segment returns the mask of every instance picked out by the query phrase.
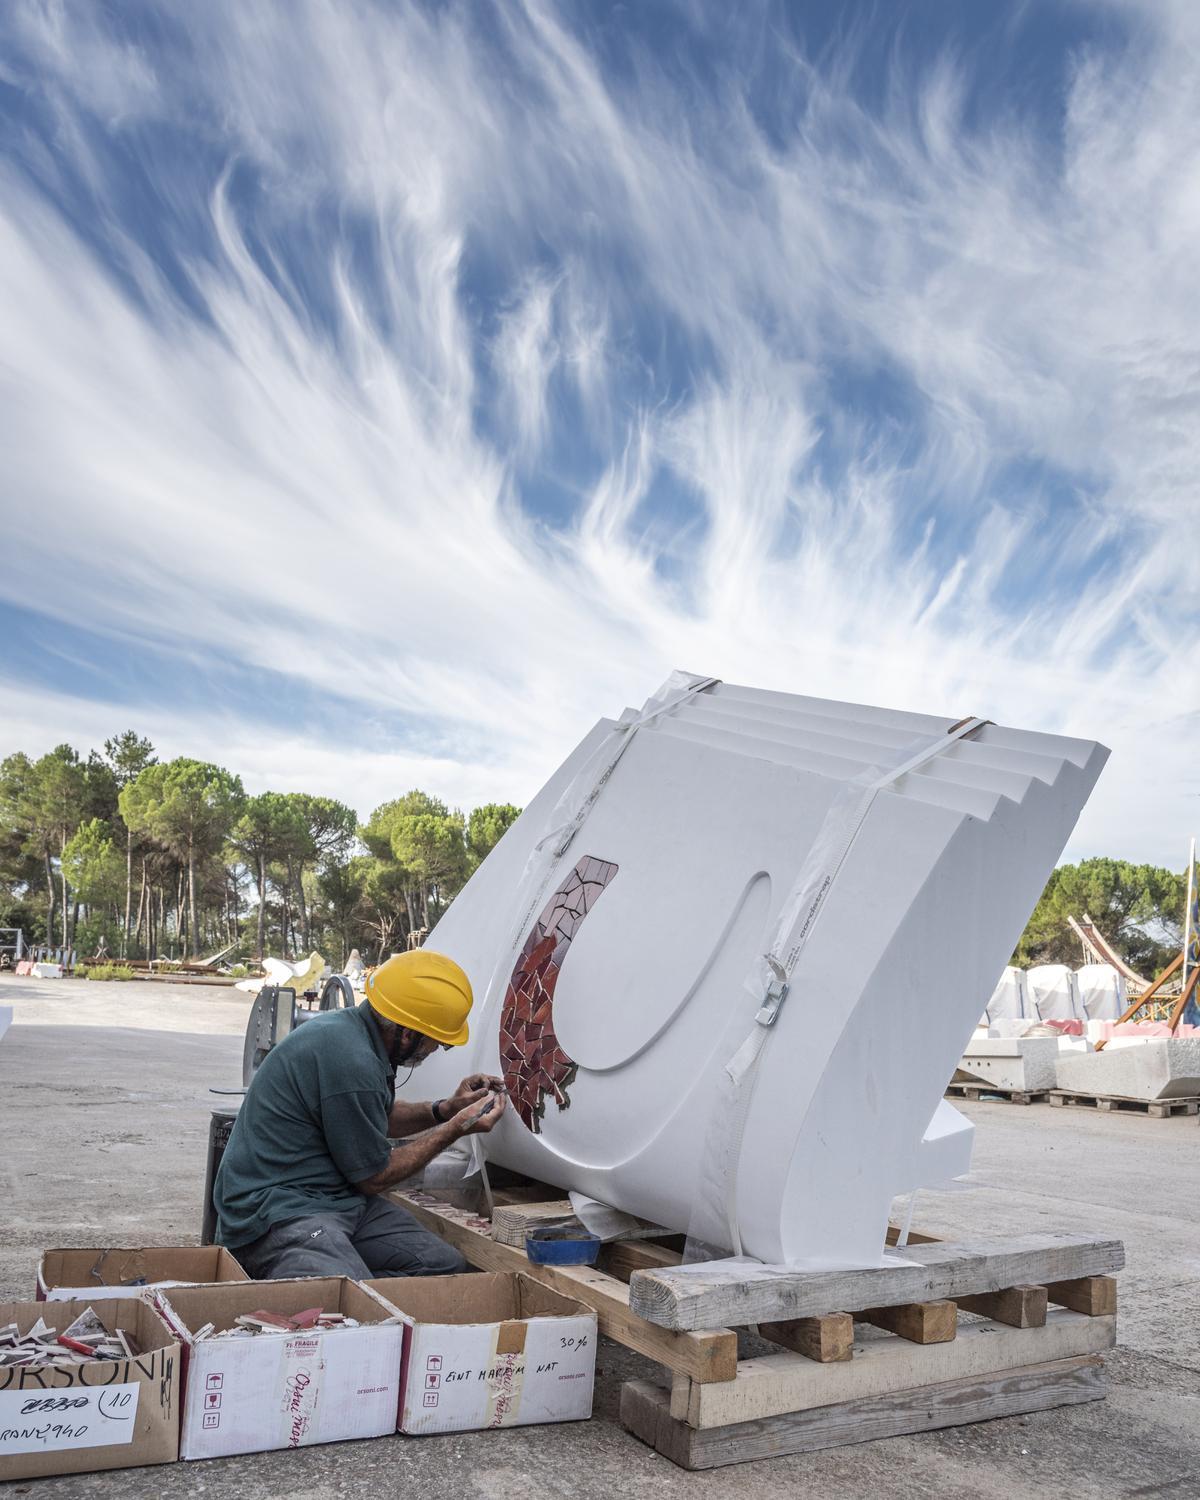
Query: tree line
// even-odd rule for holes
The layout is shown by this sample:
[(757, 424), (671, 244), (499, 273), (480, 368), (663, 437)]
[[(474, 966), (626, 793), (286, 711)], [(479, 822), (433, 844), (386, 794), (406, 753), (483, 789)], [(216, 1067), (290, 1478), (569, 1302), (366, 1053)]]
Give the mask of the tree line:
[[(353, 947), (374, 959), (421, 939), (518, 815), (512, 804), (486, 804), (465, 815), (419, 789), (382, 804), (360, 825), (354, 809), (334, 799), (305, 793), (246, 794), (239, 777), (220, 766), (187, 758), (160, 761), (149, 741), (128, 730), (85, 758), (65, 744), (36, 759), (18, 751), (0, 762), (0, 926), (21, 926), (29, 943), (76, 949), (85, 958), (104, 945), (112, 956), (186, 959), (222, 954), (232, 961), (316, 950), (341, 964)], [(1187, 873), (1099, 857), (1054, 870), (1013, 955), (1013, 963), (1081, 962), (1081, 947), (1066, 918), (1088, 913), (1133, 969), (1152, 976), (1180, 949)]]
[(1074, 967), (1081, 962), (1081, 942), (1069, 926), (1068, 917), (1090, 916), (1108, 941), (1134, 970), (1151, 979), (1181, 951), (1187, 894), (1187, 872), (1099, 856), (1076, 864), (1060, 866), (1053, 872), (1026, 927), (1011, 962), (1023, 967), (1043, 963), (1066, 963)]
[(319, 950), (341, 964), (353, 947), (376, 959), (421, 938), (520, 812), (510, 804), (488, 804), (465, 814), (418, 789), (380, 805), (363, 825), (352, 808), (332, 798), (297, 792), (247, 795), (240, 777), (220, 766), (184, 757), (160, 762), (150, 741), (126, 730), (84, 757), (65, 743), (36, 759), (18, 751), (0, 762), (0, 926), (20, 926), (29, 943), (74, 949), (83, 957), (105, 948), (113, 956), (188, 960), (219, 954), (231, 961)]

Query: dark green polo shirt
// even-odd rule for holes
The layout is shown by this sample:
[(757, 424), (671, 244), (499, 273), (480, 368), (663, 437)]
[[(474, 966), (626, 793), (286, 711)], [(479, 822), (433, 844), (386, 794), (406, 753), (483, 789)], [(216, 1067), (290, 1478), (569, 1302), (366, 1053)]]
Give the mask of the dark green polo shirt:
[(364, 1200), (352, 1185), (378, 1173), (389, 1161), (388, 1119), (394, 1100), (394, 1074), (369, 1005), (364, 1001), (358, 1007), (325, 1012), (303, 1023), (269, 1053), (256, 1072), (237, 1117), (214, 1187), (219, 1243), (234, 1249), (260, 1238), (273, 1224), (314, 1214), (360, 1206)]

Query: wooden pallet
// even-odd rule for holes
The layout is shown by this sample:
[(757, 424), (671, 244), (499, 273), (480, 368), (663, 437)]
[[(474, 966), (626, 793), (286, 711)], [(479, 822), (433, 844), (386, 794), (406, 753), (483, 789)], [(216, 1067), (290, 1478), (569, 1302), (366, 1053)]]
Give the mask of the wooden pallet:
[(1049, 1094), (1050, 1105), (1058, 1107), (1072, 1106), (1093, 1108), (1103, 1112), (1124, 1111), (1143, 1114), (1155, 1118), (1165, 1118), (1177, 1115), (1196, 1115), (1200, 1110), (1200, 1098), (1194, 1097), (1171, 1098), (1148, 1101), (1125, 1096), (1088, 1094), (1056, 1089)]
[(762, 1419), (752, 1419), (718, 1428), (698, 1429), (672, 1416), (669, 1393), (647, 1382), (626, 1382), (621, 1393), (620, 1419), (627, 1431), (685, 1470), (698, 1470), (759, 1459), (778, 1457), (1056, 1408), (1105, 1397), (1103, 1360), (1092, 1357), (1026, 1365), (1001, 1376), (943, 1381), (885, 1395), (810, 1406)]
[[(905, 1256), (925, 1256), (914, 1268), (835, 1273), (790, 1273), (781, 1279), (791, 1308), (829, 1307), (831, 1294), (853, 1307), (863, 1295), (883, 1296), (884, 1304), (861, 1312), (805, 1316), (758, 1328), (793, 1351), (741, 1360), (733, 1381), (702, 1385), (676, 1374), (668, 1390), (646, 1382), (628, 1382), (622, 1392), (621, 1417), (626, 1429), (684, 1468), (700, 1469), (1036, 1411), (1103, 1398), (1105, 1390), (1101, 1355), (1116, 1342), (1116, 1287), (1111, 1275), (1092, 1275), (1001, 1287), (1012, 1266), (1039, 1259), (1051, 1272), (1122, 1258), (1110, 1243), (1048, 1246), (1039, 1251), (1027, 1240), (1006, 1253), (992, 1243), (956, 1246), (929, 1241), (906, 1247)], [(699, 1305), (724, 1306), (738, 1324), (746, 1307), (764, 1302), (762, 1282), (714, 1285), (700, 1293)], [(921, 1278), (931, 1288), (981, 1286), (993, 1288), (925, 1301), (905, 1301)], [(778, 1329), (807, 1329), (809, 1344), (778, 1337)], [(850, 1327), (849, 1340), (835, 1341), (839, 1324)], [(640, 1273), (633, 1283), (652, 1279), (665, 1273)], [(829, 1334), (824, 1343), (814, 1342), (818, 1328)]]
[(1002, 1100), (1012, 1103), (1026, 1105), (1045, 1102), (1050, 1099), (1050, 1091), (1024, 1091), (1004, 1088), (993, 1084), (960, 1081), (952, 1081), (946, 1088), (945, 1093), (947, 1097), (968, 1099), (978, 1102), (982, 1099), (988, 1101)]
[[(699, 1469), (1100, 1399), (1105, 1394), (1101, 1354), (1115, 1342), (1116, 1298), (1111, 1272), (1124, 1264), (1121, 1244), (1069, 1235), (1020, 1236), (951, 1245), (921, 1234), (910, 1234), (902, 1262), (859, 1271), (793, 1272), (747, 1281), (731, 1275), (680, 1271), (681, 1239), (619, 1241), (604, 1247), (597, 1267), (550, 1267), (531, 1264), (519, 1246), (523, 1229), (570, 1213), (570, 1203), (547, 1189), (542, 1203), (526, 1183), (513, 1191), (497, 1191), (494, 1222), (428, 1193), (395, 1191), (389, 1195), (481, 1269), (519, 1271), (595, 1309), (601, 1332), (663, 1366), (662, 1382), (628, 1381), (622, 1389), (621, 1420), (628, 1431), (686, 1469)], [(736, 1328), (750, 1325), (780, 1352), (739, 1359)]]
[[(627, 1241), (605, 1247), (600, 1266), (543, 1266), (530, 1263), (522, 1247), (492, 1239), (490, 1220), (422, 1192), (394, 1190), (387, 1195), (461, 1252), (470, 1264), (487, 1271), (519, 1271), (595, 1310), (600, 1332), (664, 1365), (667, 1369), (700, 1383), (733, 1380), (738, 1364), (737, 1334), (728, 1328), (681, 1332), (660, 1327), (630, 1313), (628, 1280), (633, 1270), (679, 1263), (679, 1252), (647, 1241)], [(539, 1205), (530, 1205), (530, 1220), (545, 1219), (536, 1212)], [(504, 1206), (505, 1192), (496, 1192), (497, 1207)]]

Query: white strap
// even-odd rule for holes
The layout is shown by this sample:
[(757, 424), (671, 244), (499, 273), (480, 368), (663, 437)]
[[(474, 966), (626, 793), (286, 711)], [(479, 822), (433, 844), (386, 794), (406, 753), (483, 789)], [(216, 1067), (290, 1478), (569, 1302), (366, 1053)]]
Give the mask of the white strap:
[(554, 845), (554, 858), (559, 859), (572, 842), (632, 741), (636, 731), (665, 714), (672, 712), (691, 698), (717, 684), (720, 678), (696, 678), (683, 692), (636, 718), (619, 722), (611, 733), (620, 738), (616, 750), (569, 821), (560, 825), (542, 838), (535, 847), (539, 851), (547, 844), (557, 840)]

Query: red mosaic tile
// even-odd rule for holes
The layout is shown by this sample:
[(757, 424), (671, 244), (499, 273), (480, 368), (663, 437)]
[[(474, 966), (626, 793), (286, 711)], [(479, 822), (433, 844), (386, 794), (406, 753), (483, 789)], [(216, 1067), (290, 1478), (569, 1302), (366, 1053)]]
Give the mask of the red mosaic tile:
[(572, 940), (586, 916), (619, 869), (617, 864), (586, 855), (564, 880), (530, 930), (510, 979), (500, 1019), (500, 1058), (504, 1078), (517, 1113), (528, 1128), (538, 1134), (545, 1111), (547, 1095), (552, 1095), (559, 1109), (570, 1106), (568, 1091), (579, 1069), (559, 1045), (553, 1023), (553, 999), (558, 976)]

